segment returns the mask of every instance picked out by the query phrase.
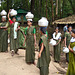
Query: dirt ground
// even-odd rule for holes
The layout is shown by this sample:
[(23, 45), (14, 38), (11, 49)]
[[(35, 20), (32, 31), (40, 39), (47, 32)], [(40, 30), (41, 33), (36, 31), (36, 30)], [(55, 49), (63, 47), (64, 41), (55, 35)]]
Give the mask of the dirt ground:
[[(30, 75), (28, 74), (33, 75), (41, 75), (39, 73), (39, 69), (34, 65), (27, 65), (25, 61), (25, 50), (21, 49), (19, 49), (19, 55), (16, 55), (12, 57), (10, 51), (7, 53), (0, 53), (0, 75)], [(53, 57), (51, 57), (51, 62), (49, 68), (49, 75), (66, 75), (66, 71), (64, 67), (63, 66), (59, 64), (54, 62), (53, 59)], [(36, 51), (35, 63), (36, 62), (37, 64), (37, 60), (38, 58), (37, 59), (38, 55), (38, 51)]]

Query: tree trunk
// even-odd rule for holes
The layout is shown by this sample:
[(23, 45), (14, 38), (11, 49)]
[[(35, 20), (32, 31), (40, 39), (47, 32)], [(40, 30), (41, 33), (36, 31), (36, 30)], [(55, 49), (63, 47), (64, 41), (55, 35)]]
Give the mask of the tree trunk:
[(47, 9), (47, 0), (46, 1), (46, 19), (47, 17), (47, 12), (48, 14)]
[(51, 5), (52, 9), (51, 7), (52, 15), (52, 21), (54, 21), (54, 11), (53, 0), (51, 0)]
[(9, 0), (7, 0), (7, 12), (9, 12)]
[(61, 17), (61, 0), (59, 0), (59, 9), (60, 19)]
[(10, 9), (12, 8), (12, 0), (7, 0), (7, 13), (9, 10)]
[[(75, 5), (74, 7), (75, 1), (72, 2), (72, 0), (69, 0), (70, 3), (72, 7), (73, 13), (75, 13)], [(74, 3), (73, 4), (73, 2), (74, 2)]]
[(40, 14), (39, 12), (39, 18), (41, 18), (42, 14), (42, 0), (39, 0), (39, 10)]
[(56, 0), (56, 20), (58, 16), (58, 0)]
[(34, 8), (35, 0), (31, 0), (31, 12), (34, 13)]
[(63, 4), (62, 11), (62, 17), (64, 14), (64, 7), (66, 3), (66, 2), (67, 1), (63, 0)]

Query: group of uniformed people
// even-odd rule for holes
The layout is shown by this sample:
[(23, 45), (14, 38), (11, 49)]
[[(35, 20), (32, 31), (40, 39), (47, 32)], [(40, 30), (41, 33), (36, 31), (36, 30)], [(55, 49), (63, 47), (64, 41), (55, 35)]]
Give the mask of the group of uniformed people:
[[(64, 42), (63, 40), (64, 46), (65, 48), (66, 46), (69, 50), (68, 54), (67, 52), (66, 55), (66, 64), (68, 64), (68, 69), (66, 75), (75, 75), (75, 29), (72, 29), (72, 26), (69, 26), (69, 28), (67, 23), (65, 27), (64, 25), (63, 32), (64, 30), (63, 38), (64, 36)], [(56, 40), (57, 44), (55, 45), (54, 46), (54, 61), (58, 63), (60, 62), (61, 50), (61, 35), (59, 31), (59, 29), (57, 26), (56, 29), (54, 33), (53, 34), (53, 39)]]
[(64, 26), (64, 34), (65, 38), (64, 36), (65, 47), (69, 48), (69, 53), (66, 53), (66, 62), (68, 62), (68, 69), (66, 75), (75, 75), (75, 49), (74, 51), (75, 43), (75, 29), (72, 29), (72, 25), (71, 27), (70, 25), (68, 29), (68, 25)]
[[(22, 45), (26, 47), (26, 63), (30, 65), (30, 64), (34, 64), (35, 66), (35, 53), (36, 39), (36, 31), (35, 26), (32, 25), (33, 22), (32, 19), (27, 19), (27, 25), (29, 25), (25, 28), (22, 28), (18, 22), (16, 22), (16, 17), (14, 16), (10, 17), (10, 12), (12, 11), (9, 11), (8, 14), (8, 18), (9, 22), (6, 22), (6, 16), (2, 16), (2, 22), (0, 24), (0, 52), (8, 52), (8, 29), (10, 26), (10, 47), (11, 55), (14, 56), (14, 54), (18, 54), (19, 56), (18, 51), (19, 47), (20, 49), (20, 45)], [(41, 35), (42, 35), (40, 39), (39, 45), (39, 49), (38, 62), (37, 66), (40, 70), (40, 75), (47, 75), (49, 73), (49, 69), (48, 66), (49, 68), (50, 59), (50, 55), (48, 42), (47, 29), (46, 31), (47, 27), (40, 27)]]
[[(22, 45), (26, 47), (26, 63), (30, 65), (30, 64), (34, 64), (35, 66), (35, 54), (36, 38), (36, 31), (35, 26), (32, 25), (33, 21), (32, 19), (27, 19), (27, 25), (29, 25), (25, 28), (21, 27), (19, 23), (17, 22), (16, 21), (16, 17), (14, 16), (10, 18), (9, 14), (10, 12), (9, 10), (8, 17), (9, 22), (6, 22), (6, 16), (2, 16), (2, 22), (0, 24), (0, 52), (8, 52), (8, 29), (10, 26), (10, 47), (11, 55), (14, 56), (14, 54), (18, 54), (19, 56), (18, 51), (18, 50), (21, 46)], [(37, 66), (40, 70), (40, 75), (48, 75), (49, 73), (49, 64), (51, 60), (50, 58), (50, 54), (49, 45), (48, 38), (47, 27), (40, 27), (40, 31), (41, 35), (39, 42), (39, 50), (38, 61)], [(66, 60), (69, 64), (69, 66), (68, 70), (67, 75), (75, 75), (75, 65), (74, 67), (75, 59), (75, 51), (74, 53), (73, 48), (75, 45), (75, 29), (72, 30), (72, 29), (71, 25), (68, 30), (68, 26), (67, 24), (64, 28), (64, 41), (65, 47), (68, 47), (70, 51), (68, 51), (70, 52), (66, 54)], [(53, 34), (53, 39), (56, 40), (56, 45), (54, 45), (54, 61), (56, 62), (60, 62), (61, 50), (60, 41), (61, 43), (61, 32), (60, 34), (59, 29), (60, 28), (56, 27), (55, 32)]]

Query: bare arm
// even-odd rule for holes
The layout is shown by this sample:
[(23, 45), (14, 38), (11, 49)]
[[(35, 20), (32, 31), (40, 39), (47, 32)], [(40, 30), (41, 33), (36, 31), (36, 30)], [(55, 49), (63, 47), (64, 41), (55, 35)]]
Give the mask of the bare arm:
[(23, 45), (24, 47), (25, 45), (26, 37), (24, 33), (23, 34), (25, 39)]
[(56, 44), (58, 45), (61, 41), (61, 39), (58, 40), (60, 41)]
[(15, 31), (18, 32), (16, 31), (20, 30), (20, 27), (19, 25)]
[(64, 40), (65, 44), (65, 48), (66, 46), (66, 36)]
[(36, 45), (36, 34), (34, 34), (34, 35), (35, 47)]
[(6, 29), (8, 27), (4, 26), (6, 27), (0, 27), (0, 29)]
[(69, 50), (73, 53), (75, 52), (73, 50), (70, 46), (70, 44), (69, 46)]
[(6, 26), (2, 27), (0, 27), (0, 29), (7, 29), (8, 27), (8, 23), (6, 23)]
[(9, 14), (11, 10), (9, 10), (8, 15), (8, 20), (11, 20), (9, 16)]
[(61, 39), (59, 39), (58, 43), (54, 46), (57, 46), (61, 41)]
[(39, 53), (38, 59), (39, 58), (41, 57), (41, 53), (42, 53), (44, 48), (44, 44), (42, 43), (40, 52)]

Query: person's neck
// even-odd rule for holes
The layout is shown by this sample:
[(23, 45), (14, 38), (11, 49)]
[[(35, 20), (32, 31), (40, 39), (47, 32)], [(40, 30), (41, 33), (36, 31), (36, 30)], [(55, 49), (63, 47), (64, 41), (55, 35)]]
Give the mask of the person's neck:
[(29, 25), (30, 28), (32, 25)]
[(41, 34), (44, 35), (44, 33)]
[(12, 20), (13, 24), (14, 23), (17, 22)]
[(73, 37), (74, 39), (75, 37), (75, 36)]
[(68, 32), (67, 30), (66, 32)]
[(71, 32), (70, 30), (69, 33)]
[(13, 23), (15, 23), (14, 21)]
[(2, 21), (3, 23), (7, 21)]
[(58, 34), (58, 32), (55, 33)]

